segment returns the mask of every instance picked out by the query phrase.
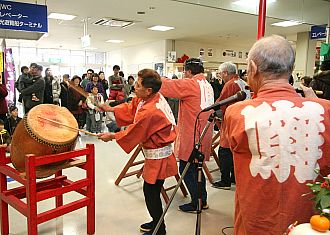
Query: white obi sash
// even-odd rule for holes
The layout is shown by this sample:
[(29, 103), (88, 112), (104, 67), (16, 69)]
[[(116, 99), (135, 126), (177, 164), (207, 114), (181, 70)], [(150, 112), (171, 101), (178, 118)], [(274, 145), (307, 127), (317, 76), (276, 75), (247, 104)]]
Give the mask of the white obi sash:
[(170, 145), (161, 148), (155, 149), (148, 149), (142, 148), (144, 155), (146, 159), (161, 159), (169, 157), (173, 152), (171, 143)]

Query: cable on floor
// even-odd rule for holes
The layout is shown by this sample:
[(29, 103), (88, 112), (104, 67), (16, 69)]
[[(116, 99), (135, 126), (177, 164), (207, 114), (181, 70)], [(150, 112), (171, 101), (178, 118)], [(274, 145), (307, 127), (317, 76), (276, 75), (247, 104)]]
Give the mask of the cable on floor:
[(226, 226), (228, 227), (223, 227), (221, 231), (223, 235), (227, 235), (228, 234), (224, 232), (224, 230), (229, 229), (234, 229), (234, 227), (232, 226)]

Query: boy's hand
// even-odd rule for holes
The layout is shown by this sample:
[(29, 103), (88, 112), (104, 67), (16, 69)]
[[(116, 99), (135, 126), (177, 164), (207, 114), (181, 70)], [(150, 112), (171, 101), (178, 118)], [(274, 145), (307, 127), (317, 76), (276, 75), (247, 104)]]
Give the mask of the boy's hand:
[(100, 139), (105, 142), (111, 141), (111, 140), (115, 139), (114, 133), (108, 132), (110, 133), (103, 133), (97, 134), (98, 138), (99, 139)]
[(99, 104), (98, 107), (103, 110), (107, 112), (114, 112), (114, 107), (110, 107), (109, 105), (105, 104)]

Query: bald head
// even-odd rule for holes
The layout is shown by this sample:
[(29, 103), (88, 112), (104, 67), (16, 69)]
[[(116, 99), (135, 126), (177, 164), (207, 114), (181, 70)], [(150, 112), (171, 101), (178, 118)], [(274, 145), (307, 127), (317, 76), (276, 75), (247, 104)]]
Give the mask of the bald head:
[(249, 53), (248, 60), (252, 60), (255, 64), (257, 66), (258, 72), (268, 78), (272, 77), (277, 78), (275, 77), (289, 76), (292, 72), (294, 64), (295, 58), (294, 51), (289, 42), (281, 36), (275, 35), (261, 39), (254, 44)]

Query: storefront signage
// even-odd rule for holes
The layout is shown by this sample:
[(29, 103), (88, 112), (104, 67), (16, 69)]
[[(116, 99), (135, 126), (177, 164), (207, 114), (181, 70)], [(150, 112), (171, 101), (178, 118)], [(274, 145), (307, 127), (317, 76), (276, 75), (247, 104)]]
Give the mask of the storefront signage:
[(48, 33), (47, 7), (46, 5), (31, 4), (16, 2), (6, 1), (0, 0), (0, 28), (3, 29), (16, 30), (37, 32), (41, 32)]
[(326, 38), (326, 27), (324, 26), (316, 26), (316, 25), (311, 27), (311, 31), (310, 38), (313, 39), (322, 39)]

